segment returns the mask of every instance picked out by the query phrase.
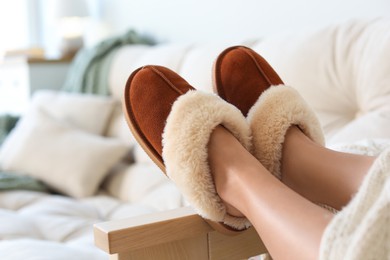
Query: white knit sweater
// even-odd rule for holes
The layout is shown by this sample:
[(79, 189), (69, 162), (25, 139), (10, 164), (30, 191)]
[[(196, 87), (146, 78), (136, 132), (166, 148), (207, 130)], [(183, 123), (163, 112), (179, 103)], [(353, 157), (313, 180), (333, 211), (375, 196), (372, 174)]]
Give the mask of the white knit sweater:
[[(322, 239), (320, 255), (321, 260), (379, 259), (390, 259), (390, 148), (387, 148), (376, 160), (365, 178), (361, 187), (350, 203), (337, 214), (326, 229)], [(344, 151), (357, 152), (368, 154), (374, 154), (384, 146), (371, 141), (369, 145), (362, 149), (363, 146), (355, 145), (343, 148)], [(385, 142), (387, 146), (390, 143)]]

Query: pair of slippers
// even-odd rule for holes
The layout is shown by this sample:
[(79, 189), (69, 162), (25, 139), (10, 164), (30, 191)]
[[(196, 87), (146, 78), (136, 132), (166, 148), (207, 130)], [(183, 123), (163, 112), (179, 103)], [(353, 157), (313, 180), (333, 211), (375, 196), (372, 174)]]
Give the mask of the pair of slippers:
[(227, 214), (225, 206), (216, 191), (208, 162), (208, 143), (211, 134), (217, 125), (222, 125), (276, 177), (281, 178), (280, 162), (285, 133), (291, 125), (296, 125), (312, 140), (320, 144), (325, 143), (319, 122), (307, 104), (293, 88), (284, 85), (281, 79), (264, 58), (249, 48), (242, 46), (234, 46), (225, 50), (217, 57), (213, 70), (214, 94), (198, 91), (176, 73), (162, 66), (145, 66), (133, 71), (126, 84), (124, 95), (124, 112), (131, 131), (144, 150), (166, 175), (175, 183), (186, 199), (202, 217), (206, 219), (216, 230), (225, 233), (237, 232), (250, 227), (250, 222), (245, 217), (237, 217)]

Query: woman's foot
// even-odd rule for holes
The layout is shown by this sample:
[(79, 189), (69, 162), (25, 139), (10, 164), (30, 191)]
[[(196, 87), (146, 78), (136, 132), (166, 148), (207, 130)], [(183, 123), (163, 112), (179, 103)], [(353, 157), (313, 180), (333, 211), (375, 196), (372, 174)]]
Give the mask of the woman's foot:
[(295, 191), (303, 196), (316, 203), (322, 203), (333, 207), (339, 210), (349, 202), (360, 186), (361, 182), (371, 166), (375, 158), (374, 157), (343, 153), (334, 151), (326, 148), (312, 141), (296, 126), (292, 126), (287, 132), (284, 140), (281, 164), (282, 176), (282, 182)]
[[(253, 165), (259, 166), (260, 164), (238, 141), (228, 130), (221, 126), (217, 126), (214, 130), (210, 138), (208, 147), (210, 168), (212, 173), (217, 192), (226, 206), (227, 212), (230, 215), (238, 217), (243, 217), (244, 215), (234, 205), (239, 206), (240, 201), (236, 199), (241, 195), (237, 193), (241, 192), (240, 181), (241, 175), (262, 174), (262, 172), (258, 172), (258, 169), (253, 167)], [(264, 173), (267, 171), (264, 167)]]

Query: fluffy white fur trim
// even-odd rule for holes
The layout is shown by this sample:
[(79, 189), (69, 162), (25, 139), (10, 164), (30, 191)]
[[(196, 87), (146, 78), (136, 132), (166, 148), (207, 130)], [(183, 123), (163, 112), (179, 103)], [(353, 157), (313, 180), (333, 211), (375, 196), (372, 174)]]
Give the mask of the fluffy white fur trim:
[(247, 150), (251, 151), (251, 132), (249, 126), (240, 111), (235, 107), (229, 104), (214, 94), (210, 94), (197, 91), (190, 91), (178, 98), (173, 105), (165, 126), (163, 136), (163, 157), (166, 168), (167, 175), (173, 180), (186, 199), (202, 217), (209, 219), (216, 222), (222, 222), (237, 229), (243, 229), (251, 225), (246, 218), (234, 217), (226, 214), (226, 209), (216, 191), (208, 162), (208, 145), (210, 136), (214, 128), (219, 125), (222, 125), (230, 131), (240, 142)]
[(251, 128), (253, 137), (254, 155), (266, 168), (278, 178), (281, 179), (281, 165), (282, 147), (286, 132), (291, 125), (297, 125), (310, 139), (319, 144), (324, 145), (324, 138), (320, 124), (316, 116), (310, 107), (295, 89), (282, 85), (271, 87), (264, 92), (262, 94), (250, 110), (247, 118)]

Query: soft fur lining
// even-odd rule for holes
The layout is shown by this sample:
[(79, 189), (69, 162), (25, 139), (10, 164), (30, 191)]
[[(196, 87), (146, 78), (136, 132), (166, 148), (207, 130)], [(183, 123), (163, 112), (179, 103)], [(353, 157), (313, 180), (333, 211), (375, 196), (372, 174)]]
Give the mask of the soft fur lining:
[(268, 170), (278, 178), (281, 179), (281, 165), (282, 147), (285, 135), (288, 129), (291, 125), (297, 125), (310, 139), (319, 144), (324, 145), (324, 138), (320, 124), (315, 114), (298, 92), (292, 88), (284, 85), (280, 85), (271, 87), (262, 94), (250, 110), (247, 117), (252, 131), (253, 137), (254, 155)]
[(186, 199), (202, 217), (218, 222), (222, 222), (232, 227), (240, 230), (246, 228), (250, 225), (249, 221), (245, 218), (234, 217), (226, 214), (226, 209), (216, 191), (208, 163), (208, 144), (211, 133), (216, 126), (222, 125), (230, 131), (240, 142), (247, 150), (251, 151), (251, 134), (249, 126), (240, 111), (235, 107), (229, 104), (214, 94), (203, 93), (198, 91), (190, 91), (183, 95), (173, 104), (171, 112), (167, 120), (163, 135), (163, 157), (166, 168), (167, 175), (174, 181)]

